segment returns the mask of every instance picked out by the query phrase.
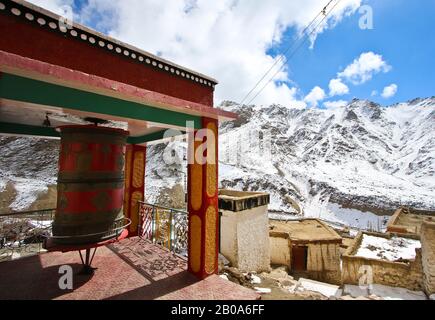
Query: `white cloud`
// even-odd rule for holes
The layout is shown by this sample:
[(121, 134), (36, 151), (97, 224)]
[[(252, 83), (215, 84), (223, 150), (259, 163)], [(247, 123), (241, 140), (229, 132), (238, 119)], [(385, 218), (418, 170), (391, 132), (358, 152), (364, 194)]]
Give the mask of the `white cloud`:
[(329, 95), (331, 96), (344, 95), (349, 93), (349, 89), (347, 85), (343, 83), (341, 79), (332, 79), (329, 84), (329, 89), (330, 91)]
[(36, 4), (36, 5), (44, 8), (57, 14), (62, 14), (63, 12), (62, 7), (66, 5), (72, 7), (74, 2), (74, 0), (26, 0), (29, 2)]
[(363, 53), (349, 65), (345, 68), (343, 72), (338, 73), (338, 77), (346, 80), (356, 85), (362, 84), (372, 79), (373, 75), (382, 72), (386, 73), (391, 70), (391, 66), (386, 63), (381, 55), (370, 52)]
[(318, 106), (318, 102), (324, 100), (326, 96), (325, 91), (321, 88), (319, 86), (315, 86), (311, 91), (305, 98), (304, 101), (308, 103), (309, 105), (314, 107)]
[(397, 93), (398, 87), (396, 84), (392, 84), (390, 85), (385, 87), (383, 90), (382, 94), (381, 94), (383, 98), (387, 99), (393, 97)]
[[(325, 0), (272, 0), (268, 1), (258, 0), (222, 0), (218, 1), (202, 0), (125, 0), (121, 1), (105, 0), (89, 0), (79, 14), (82, 23), (97, 26), (116, 38), (180, 64), (216, 78), (221, 83), (216, 87), (215, 100), (216, 104), (224, 99), (240, 101), (258, 81), (274, 62), (273, 57), (267, 53), (270, 48), (281, 42), (284, 33), (289, 27), (301, 32), (325, 5)], [(264, 104), (279, 103), (286, 105), (300, 104), (297, 92), (289, 77), (288, 70), (284, 69), (275, 77), (277, 81), (269, 84), (253, 103)], [(317, 36), (328, 28), (332, 28), (346, 16), (354, 13), (363, 0), (342, 0), (327, 20), (311, 38), (312, 44)], [(45, 2), (62, 2), (67, 0), (45, 0)], [(270, 78), (274, 71), (266, 79)]]
[(335, 109), (343, 107), (347, 105), (348, 103), (347, 101), (343, 100), (338, 100), (336, 101), (325, 101), (323, 104), (325, 108), (330, 109)]

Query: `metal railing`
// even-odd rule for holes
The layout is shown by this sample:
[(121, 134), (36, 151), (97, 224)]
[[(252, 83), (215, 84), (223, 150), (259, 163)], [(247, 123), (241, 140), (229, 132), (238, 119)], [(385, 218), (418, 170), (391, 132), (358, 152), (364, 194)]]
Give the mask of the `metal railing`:
[(139, 224), (138, 235), (141, 237), (149, 240), (156, 244), (160, 245), (180, 255), (187, 256), (188, 246), (188, 213), (185, 211), (146, 203), (139, 201)]
[(44, 209), (42, 210), (37, 210), (14, 213), (0, 214), (0, 261), (5, 261), (42, 252), (44, 251), (43, 246), (44, 239), (52, 235), (51, 234), (52, 223), (56, 209)]
[(80, 240), (85, 237), (100, 236), (103, 240), (108, 237), (112, 238), (116, 238), (120, 236), (123, 230), (131, 224), (131, 219), (124, 218), (114, 222), (109, 230), (97, 233), (80, 235), (53, 236), (52, 231), (52, 225), (56, 209), (42, 209), (44, 210), (27, 211), (14, 213), (0, 214), (0, 261), (6, 261), (44, 252), (46, 252), (44, 245), (47, 239), (68, 240)]

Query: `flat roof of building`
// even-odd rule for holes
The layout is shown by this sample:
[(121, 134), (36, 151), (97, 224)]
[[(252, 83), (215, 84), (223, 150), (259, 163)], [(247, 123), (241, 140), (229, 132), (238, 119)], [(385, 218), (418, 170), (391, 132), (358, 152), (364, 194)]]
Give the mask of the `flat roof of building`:
[(394, 262), (401, 262), (415, 260), (416, 254), (416, 250), (421, 248), (421, 243), (418, 237), (414, 235), (400, 235), (394, 234), (364, 231), (359, 233), (345, 255), (370, 259)]
[(219, 209), (229, 211), (237, 212), (251, 209), (262, 206), (267, 206), (270, 202), (270, 196), (268, 193), (260, 192), (253, 192), (243, 191), (224, 189), (219, 189), (218, 201)]
[(424, 221), (430, 222), (435, 221), (435, 217), (430, 215), (424, 214), (416, 214), (406, 208), (399, 208), (392, 217), (391, 217), (387, 226), (387, 230), (390, 232), (402, 233), (407, 234), (416, 234), (416, 235), (420, 234), (421, 226)]
[(323, 222), (317, 219), (301, 219), (299, 220), (280, 221), (274, 220), (270, 220), (271, 231), (270, 229), (271, 235), (288, 234), (288, 236), (292, 241), (301, 242), (342, 242), (342, 237), (330, 227)]

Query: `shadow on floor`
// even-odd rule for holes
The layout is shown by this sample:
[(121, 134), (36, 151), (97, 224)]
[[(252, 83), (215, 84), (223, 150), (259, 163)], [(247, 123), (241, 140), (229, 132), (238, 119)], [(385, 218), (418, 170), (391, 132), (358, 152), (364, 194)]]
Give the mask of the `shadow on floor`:
[(182, 289), (198, 282), (199, 280), (194, 276), (187, 271), (183, 271), (179, 273), (157, 281), (153, 281), (147, 285), (124, 293), (107, 298), (106, 300), (150, 300), (158, 298), (164, 296), (168, 294)]
[[(178, 265), (184, 265), (185, 261), (179, 257), (160, 248), (162, 255), (152, 263), (148, 263), (152, 260), (152, 254), (146, 248), (140, 248), (136, 245), (129, 247), (137, 253), (143, 254), (142, 259), (132, 261), (131, 251), (127, 252), (114, 246), (108, 246), (108, 248), (125, 262), (147, 279), (151, 283), (142, 287), (107, 298), (107, 300), (135, 300), (139, 299), (152, 300), (187, 287), (200, 281), (199, 279), (187, 271), (175, 267)], [(157, 280), (155, 272), (162, 272), (161, 277), (165, 272), (177, 270), (176, 273)], [(149, 246), (149, 242), (136, 241), (135, 244), (141, 243)], [(147, 261), (145, 252), (148, 254), (150, 259)], [(169, 267), (169, 270), (165, 269)]]
[[(92, 275), (81, 275), (78, 273), (82, 270), (82, 265), (78, 263), (67, 263), (73, 270), (73, 290), (62, 290), (59, 286), (59, 279), (63, 274), (59, 274), (59, 269), (62, 265), (56, 265), (43, 268), (41, 264), (39, 255), (28, 257), (13, 261), (9, 261), (0, 263), (0, 300), (48, 300), (57, 298), (75, 290), (91, 280)], [(21, 263), (19, 268), (15, 267), (17, 262)]]

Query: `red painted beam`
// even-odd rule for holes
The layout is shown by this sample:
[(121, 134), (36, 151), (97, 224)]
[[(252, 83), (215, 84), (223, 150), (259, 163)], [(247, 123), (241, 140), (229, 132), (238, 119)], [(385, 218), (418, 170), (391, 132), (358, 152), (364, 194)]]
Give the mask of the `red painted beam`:
[(88, 74), (80, 71), (74, 70), (21, 56), (0, 50), (0, 77), (2, 72), (7, 72), (35, 79), (67, 86), (78, 89), (116, 97), (170, 110), (196, 115), (204, 116), (224, 120), (237, 119), (237, 114), (210, 107), (203, 104), (188, 101), (167, 95), (143, 89), (127, 84)]
[(91, 44), (87, 41), (83, 41), (79, 37), (75, 38), (52, 30), (47, 26), (41, 26), (36, 22), (25, 21), (22, 17), (16, 17), (8, 13), (2, 12), (0, 22), (0, 50), (71, 69), (80, 71), (100, 77), (120, 82), (144, 89), (211, 107), (213, 106), (213, 87), (205, 86), (144, 64), (132, 59), (100, 47), (96, 44)]

